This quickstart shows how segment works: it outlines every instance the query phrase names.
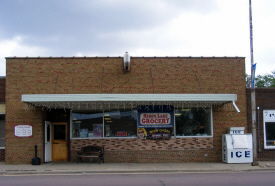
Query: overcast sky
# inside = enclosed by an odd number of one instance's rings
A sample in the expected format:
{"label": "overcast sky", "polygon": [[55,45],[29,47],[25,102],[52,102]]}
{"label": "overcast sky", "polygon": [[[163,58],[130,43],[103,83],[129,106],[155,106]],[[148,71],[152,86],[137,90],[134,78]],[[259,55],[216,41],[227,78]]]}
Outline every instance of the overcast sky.
{"label": "overcast sky", "polygon": [[[22,57],[35,57],[64,56],[68,57],[77,56],[123,56],[126,51],[132,56],[211,56],[235,56],[246,57],[246,72],[250,74],[251,61],[250,56],[249,11],[249,0],[42,0],[0,0],[0,76],[6,76],[5,57],[15,56]],[[252,0],[253,36],[254,40],[254,63],[257,63],[256,75],[263,75],[275,70],[275,0]]]}

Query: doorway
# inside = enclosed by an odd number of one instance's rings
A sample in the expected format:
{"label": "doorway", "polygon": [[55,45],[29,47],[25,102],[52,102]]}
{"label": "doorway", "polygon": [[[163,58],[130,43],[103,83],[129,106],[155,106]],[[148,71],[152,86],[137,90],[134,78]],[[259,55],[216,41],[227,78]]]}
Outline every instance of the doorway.
{"label": "doorway", "polygon": [[52,123],[52,131],[51,129],[52,137],[52,161],[68,161],[68,153],[67,130],[67,123],[65,122],[55,122],[57,123]]}
{"label": "doorway", "polygon": [[44,157],[44,162],[58,161],[68,161],[68,146],[67,136],[68,130],[67,123],[65,122],[53,122],[45,121],[45,128],[44,151],[45,159]]}
{"label": "doorway", "polygon": [[45,137],[44,141],[45,147],[44,151],[45,150],[44,154],[45,154],[44,162],[51,162],[52,160],[52,143],[51,130],[52,126],[51,128],[52,123],[48,121],[45,121]]}

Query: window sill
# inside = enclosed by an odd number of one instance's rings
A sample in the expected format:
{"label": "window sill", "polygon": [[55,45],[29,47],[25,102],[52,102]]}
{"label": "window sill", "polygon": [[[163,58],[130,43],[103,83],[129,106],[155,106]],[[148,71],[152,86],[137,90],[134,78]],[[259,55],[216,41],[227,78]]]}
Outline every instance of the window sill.
{"label": "window sill", "polygon": [[275,146],[267,146],[269,147],[264,147],[264,149],[269,150],[275,150]]}
{"label": "window sill", "polygon": [[83,139],[134,139],[138,137],[93,137],[91,138],[71,138],[72,140]]}
{"label": "window sill", "polygon": [[175,136],[175,138],[205,138],[214,137],[209,135],[209,136],[204,135],[206,136],[201,135],[199,136]]}

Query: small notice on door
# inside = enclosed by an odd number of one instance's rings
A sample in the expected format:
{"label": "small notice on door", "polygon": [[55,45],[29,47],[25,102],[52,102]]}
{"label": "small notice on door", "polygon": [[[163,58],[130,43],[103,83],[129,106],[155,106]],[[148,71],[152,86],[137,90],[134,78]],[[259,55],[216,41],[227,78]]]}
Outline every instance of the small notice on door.
{"label": "small notice on door", "polygon": [[32,137],[32,126],[30,125],[16,125],[14,128],[14,133],[15,137]]}

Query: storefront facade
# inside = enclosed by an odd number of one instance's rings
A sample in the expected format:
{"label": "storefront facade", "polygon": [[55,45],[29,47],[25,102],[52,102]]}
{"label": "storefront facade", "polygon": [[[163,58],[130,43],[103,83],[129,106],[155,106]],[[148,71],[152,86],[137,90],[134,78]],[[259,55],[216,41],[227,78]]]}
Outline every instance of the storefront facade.
{"label": "storefront facade", "polygon": [[[257,138],[256,137],[257,154],[257,159],[260,161],[274,161],[275,159],[275,88],[255,88],[256,102],[256,126],[257,134],[256,132]],[[247,88],[247,114],[248,112],[247,118],[248,122],[250,125],[248,129],[251,133],[251,117],[252,119],[251,112],[251,88]]]}
{"label": "storefront facade", "polygon": [[84,146],[92,145],[103,146],[105,162],[151,163],[185,162],[220,162],[222,152],[221,135],[226,133],[228,127],[247,127],[245,75],[245,59],[237,57],[232,58],[224,57],[220,58],[216,57],[131,57],[125,69],[125,60],[121,57],[21,58],[14,57],[7,58],[6,93],[6,163],[30,163],[34,155],[34,145],[38,145],[38,155],[42,162],[57,161],[76,161],[76,152]]}

